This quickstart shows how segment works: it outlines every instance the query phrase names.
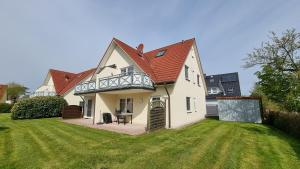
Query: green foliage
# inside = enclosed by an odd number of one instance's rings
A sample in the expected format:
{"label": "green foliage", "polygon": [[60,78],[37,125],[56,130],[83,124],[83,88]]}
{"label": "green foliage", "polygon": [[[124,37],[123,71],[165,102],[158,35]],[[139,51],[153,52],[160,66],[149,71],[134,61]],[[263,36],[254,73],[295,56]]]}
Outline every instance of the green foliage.
{"label": "green foliage", "polygon": [[0,113],[10,113],[11,109],[13,105],[12,104],[4,103],[0,103]]}
{"label": "green foliage", "polygon": [[281,109],[284,109],[291,112],[300,111],[300,55],[299,57],[300,49],[300,33],[297,33],[294,29],[285,31],[282,36],[283,37],[278,37],[273,31],[271,35],[271,42],[263,42],[261,48],[256,49],[247,56],[245,67],[251,67],[257,65],[261,65],[261,70],[255,73],[259,79],[258,84],[262,92],[267,99],[279,105]]}
{"label": "green foliage", "polygon": [[285,112],[280,112],[268,111],[264,113],[264,123],[267,124],[272,125],[277,128],[287,133],[296,137],[300,138],[300,113],[292,112],[289,113]]}
{"label": "green foliage", "polygon": [[22,85],[12,82],[13,83],[10,83],[8,84],[7,93],[9,99],[13,101],[14,104],[18,98],[22,95],[26,94],[26,91],[29,89],[27,88]]}
{"label": "green foliage", "polygon": [[284,73],[278,70],[271,66],[267,65],[265,66],[264,66],[262,70],[256,73],[256,74],[258,78],[259,79],[258,84],[259,85],[261,90],[268,99],[276,103],[281,106],[281,108],[286,110],[289,111],[300,111],[300,101],[298,98],[300,93],[298,91],[300,88],[300,84],[295,82],[298,81],[297,77],[295,76],[291,73]]}
{"label": "green foliage", "polygon": [[50,96],[46,97],[37,97],[21,100],[14,105],[11,111],[12,115],[11,114],[12,119],[25,119],[42,118],[57,117],[61,116],[61,112],[63,108],[67,105],[67,103],[62,97],[56,96]]}
{"label": "green foliage", "polygon": [[268,98],[263,92],[260,85],[259,84],[255,84],[255,85],[251,92],[251,96],[261,97],[262,99],[263,108],[266,110],[278,111],[282,110],[281,107],[283,106],[281,106],[276,103],[275,103],[269,99]]}

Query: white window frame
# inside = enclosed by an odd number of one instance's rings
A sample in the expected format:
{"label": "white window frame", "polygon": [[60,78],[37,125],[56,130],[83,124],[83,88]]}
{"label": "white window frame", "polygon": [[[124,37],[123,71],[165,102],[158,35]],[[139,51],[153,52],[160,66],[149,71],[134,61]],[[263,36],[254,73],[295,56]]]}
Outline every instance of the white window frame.
{"label": "white window frame", "polygon": [[232,87],[227,89],[227,93],[232,94],[234,92],[234,88]]}
{"label": "white window frame", "polygon": [[[128,74],[132,74],[134,71],[134,67],[135,66],[131,65],[126,67],[120,68],[121,74],[126,74],[124,75]],[[129,69],[133,69],[132,70],[130,73]],[[122,72],[123,71],[125,72]]]}
{"label": "white window frame", "polygon": [[189,76],[189,66],[185,65],[185,70],[184,68],[185,75],[185,79],[188,81],[190,81]]}
{"label": "white window frame", "polygon": [[[128,99],[131,99],[132,101],[132,114],[134,111],[134,101],[132,97],[121,97],[123,98],[119,98],[119,108],[122,113],[127,113],[127,109],[128,101],[127,103]],[[125,101],[125,108],[124,108],[126,112],[123,112],[123,110],[121,110],[121,105],[120,107],[121,103],[121,99],[124,99]]]}
{"label": "white window frame", "polygon": [[220,91],[218,87],[210,87],[208,90],[208,94],[216,94],[220,93]]}

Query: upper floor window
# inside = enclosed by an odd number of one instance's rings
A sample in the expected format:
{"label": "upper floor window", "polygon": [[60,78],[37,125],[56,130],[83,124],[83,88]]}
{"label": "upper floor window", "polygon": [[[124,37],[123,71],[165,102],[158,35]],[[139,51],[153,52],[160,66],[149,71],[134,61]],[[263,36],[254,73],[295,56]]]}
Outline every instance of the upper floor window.
{"label": "upper floor window", "polygon": [[227,91],[227,93],[231,93],[229,94],[233,93],[234,89],[235,88],[228,88]]}
{"label": "upper floor window", "polygon": [[127,67],[121,68],[121,74],[132,74],[134,70],[133,66],[129,66]]}
{"label": "upper floor window", "polygon": [[167,50],[163,50],[159,51],[156,55],[156,57],[160,57],[164,55],[166,51]]}
{"label": "upper floor window", "polygon": [[189,80],[189,68],[186,64],[185,66],[185,79],[188,80]]}
{"label": "upper floor window", "polygon": [[218,87],[212,87],[208,88],[208,94],[218,94],[220,91]]}
{"label": "upper floor window", "polygon": [[197,83],[199,87],[200,85],[200,76],[201,75],[197,74]]}

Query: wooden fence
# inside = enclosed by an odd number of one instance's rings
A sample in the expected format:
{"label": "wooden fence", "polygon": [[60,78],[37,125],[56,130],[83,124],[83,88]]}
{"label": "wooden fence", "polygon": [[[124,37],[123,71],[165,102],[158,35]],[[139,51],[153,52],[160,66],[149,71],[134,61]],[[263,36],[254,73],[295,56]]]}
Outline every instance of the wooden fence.
{"label": "wooden fence", "polygon": [[70,106],[66,106],[63,110],[62,114],[62,118],[66,119],[67,118],[81,118],[83,117],[82,112],[82,108],[81,106],[73,105],[68,105]]}

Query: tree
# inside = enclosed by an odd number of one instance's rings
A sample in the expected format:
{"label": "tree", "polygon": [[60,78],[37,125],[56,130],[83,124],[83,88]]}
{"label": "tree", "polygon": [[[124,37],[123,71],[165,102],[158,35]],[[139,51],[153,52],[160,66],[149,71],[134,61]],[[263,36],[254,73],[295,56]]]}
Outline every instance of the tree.
{"label": "tree", "polygon": [[263,42],[260,48],[255,49],[252,53],[248,54],[244,68],[248,68],[259,65],[262,70],[255,72],[259,80],[257,84],[259,85],[261,90],[266,97],[270,100],[276,103],[286,110],[291,111],[300,111],[300,54],[299,56],[300,48],[300,33],[295,32],[294,28],[283,33],[281,37],[277,37],[276,33],[272,32],[270,37],[271,41],[269,42]]}
{"label": "tree", "polygon": [[9,99],[12,100],[13,103],[15,103],[20,96],[26,94],[26,91],[29,89],[25,87],[24,86],[14,82],[8,84],[7,93]]}
{"label": "tree", "polygon": [[265,109],[275,111],[279,111],[281,110],[280,106],[269,99],[268,98],[264,93],[263,94],[262,87],[257,83],[256,83],[253,88],[250,92],[251,92],[251,96],[261,97],[262,98],[262,102]]}
{"label": "tree", "polygon": [[245,59],[246,61],[245,68],[249,68],[258,65],[264,66],[267,65],[272,65],[276,69],[280,71],[294,73],[299,72],[300,68],[300,33],[297,33],[295,29],[288,29],[282,35],[282,37],[278,37],[275,32],[271,32],[271,42],[263,42],[261,48],[257,48],[251,53],[247,55],[249,56]]}

